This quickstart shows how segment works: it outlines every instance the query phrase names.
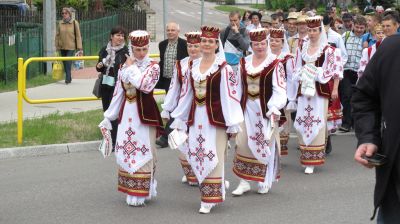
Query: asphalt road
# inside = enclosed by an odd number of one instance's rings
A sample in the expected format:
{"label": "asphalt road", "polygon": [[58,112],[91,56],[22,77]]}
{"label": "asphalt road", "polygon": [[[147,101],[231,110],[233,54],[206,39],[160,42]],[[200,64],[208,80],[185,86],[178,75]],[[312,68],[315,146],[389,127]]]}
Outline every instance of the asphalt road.
{"label": "asphalt road", "polygon": [[229,152],[226,167],[226,177],[232,183],[224,203],[214,208],[209,216],[198,214],[200,203],[200,194],[197,187],[191,187],[181,183],[182,172],[178,163],[177,152],[166,148],[159,150],[159,162],[157,166],[158,194],[157,198],[141,208],[126,206],[124,194],[117,192],[117,167],[113,156],[105,159],[97,152],[73,153],[62,155],[16,159],[0,160],[0,224],[25,223],[37,224],[52,223],[195,223],[299,223],[368,223],[372,212],[372,199],[374,172],[363,168],[353,161],[355,142],[354,136],[334,136],[333,140],[334,150],[328,158],[325,167],[317,168],[314,175],[305,175],[298,161],[299,153],[295,148],[295,139],[290,140],[289,155],[283,159],[282,178],[267,195],[257,195],[254,190],[241,197],[232,197],[230,193],[239,182],[232,172],[232,152]]}

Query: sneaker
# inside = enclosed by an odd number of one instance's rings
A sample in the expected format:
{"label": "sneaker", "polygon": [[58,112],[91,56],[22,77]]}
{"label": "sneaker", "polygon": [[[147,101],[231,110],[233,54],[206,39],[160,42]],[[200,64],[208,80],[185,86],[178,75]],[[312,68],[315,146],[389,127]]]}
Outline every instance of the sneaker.
{"label": "sneaker", "polygon": [[306,166],[305,171],[304,170],[305,174],[313,174],[314,170],[314,166]]}
{"label": "sneaker", "polygon": [[342,126],[338,129],[342,132],[348,132],[351,130],[349,128]]}
{"label": "sneaker", "polygon": [[210,213],[211,209],[211,206],[203,206],[203,204],[199,210],[199,213],[203,214],[207,214]]}
{"label": "sneaker", "polygon": [[187,177],[184,175],[181,180],[182,183],[187,183],[188,181],[187,182]]}
{"label": "sneaker", "polygon": [[237,188],[231,193],[235,196],[240,196],[244,194],[246,192],[250,191],[251,187],[249,183],[250,182],[244,181],[246,180],[241,179],[239,184]]}

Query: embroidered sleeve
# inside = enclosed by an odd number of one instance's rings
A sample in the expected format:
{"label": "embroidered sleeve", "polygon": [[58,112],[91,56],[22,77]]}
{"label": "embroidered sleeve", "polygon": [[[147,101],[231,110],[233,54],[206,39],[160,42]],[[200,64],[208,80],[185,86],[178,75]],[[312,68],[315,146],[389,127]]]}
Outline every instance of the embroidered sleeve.
{"label": "embroidered sleeve", "polygon": [[269,110],[274,112],[278,111],[284,107],[286,105],[287,101],[286,84],[286,80],[285,76],[286,76],[284,68],[282,63],[279,62],[276,66],[273,73],[272,84],[273,92],[271,97],[267,104],[267,106]]}
{"label": "embroidered sleeve", "polygon": [[[185,91],[183,95],[183,90],[181,90],[181,95],[180,93],[179,99],[175,108],[170,114],[171,118],[175,118],[175,122],[178,118],[181,122],[186,122],[188,119],[191,108],[191,107],[193,100],[193,90],[191,84],[191,77],[188,75],[190,74],[189,69],[186,72],[186,74],[181,87]],[[183,125],[179,125],[177,126],[181,126]]]}
{"label": "embroidered sleeve", "polygon": [[181,88],[178,75],[177,66],[175,66],[173,72],[173,74],[170,85],[169,90],[165,97],[164,102],[161,106],[163,110],[161,114],[162,118],[166,118],[169,119],[169,113],[173,111],[177,105],[179,99],[180,91]]}
{"label": "embroidered sleeve", "polygon": [[325,58],[324,63],[318,74],[316,78],[316,81],[323,84],[327,83],[329,80],[334,79],[340,77],[342,77],[343,69],[342,59],[340,51],[338,48],[330,48],[330,47],[325,50]]}
{"label": "embroidered sleeve", "polygon": [[295,101],[296,101],[298,89],[299,87],[299,82],[295,80],[293,76],[295,71],[295,62],[294,58],[292,58],[288,60],[286,64],[287,78],[287,97],[289,102],[287,106],[287,109],[290,110],[295,110],[297,109],[297,105]]}
{"label": "embroidered sleeve", "polygon": [[121,80],[121,70],[119,70],[118,79],[116,84],[115,87],[112,99],[109,107],[104,113],[104,117],[112,121],[112,120],[116,120],[118,117],[121,106],[124,100],[124,91],[122,87]]}
{"label": "embroidered sleeve", "polygon": [[143,73],[142,73],[135,63],[132,65],[124,69],[122,75],[122,80],[126,82],[129,82],[135,86],[136,88],[145,93],[148,93],[152,91],[157,83],[157,82],[159,78],[160,69],[158,64],[152,64],[147,67]]}
{"label": "embroidered sleeve", "polygon": [[362,52],[362,56],[360,62],[359,68],[357,73],[359,78],[363,76],[364,71],[368,63],[368,48],[364,48]]}
{"label": "embroidered sleeve", "polygon": [[240,124],[244,119],[240,101],[242,94],[242,86],[240,77],[239,73],[234,73],[232,69],[229,65],[225,65],[221,72],[220,94],[221,98],[221,102],[222,110],[227,127],[228,126],[228,130],[233,132],[234,131],[240,131],[236,128],[229,128],[231,126],[235,126]]}

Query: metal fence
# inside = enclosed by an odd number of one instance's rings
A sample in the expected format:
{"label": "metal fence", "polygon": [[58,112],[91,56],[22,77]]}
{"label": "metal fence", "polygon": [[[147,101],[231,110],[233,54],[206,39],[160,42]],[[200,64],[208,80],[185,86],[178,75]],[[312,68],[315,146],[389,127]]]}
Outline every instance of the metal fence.
{"label": "metal fence", "polygon": [[[36,12],[36,14],[29,14],[29,18],[22,19],[18,17],[12,17],[11,15],[7,21],[14,21],[13,25],[1,26],[4,31],[0,36],[0,82],[15,82],[17,79],[17,58],[21,57],[25,59],[37,56],[43,56],[43,41],[41,24],[35,22],[42,16],[40,12]],[[137,29],[146,29],[146,12],[140,9],[126,10],[92,13],[88,12],[78,12],[76,17],[79,21],[82,36],[84,55],[97,55],[100,49],[107,44],[111,28],[116,25],[120,25],[124,27],[129,31]],[[44,74],[45,72],[43,63],[33,63],[29,68],[27,74],[28,79],[40,74]],[[2,21],[3,16],[0,11],[0,21]],[[79,18],[88,18],[86,19],[78,19]]]}

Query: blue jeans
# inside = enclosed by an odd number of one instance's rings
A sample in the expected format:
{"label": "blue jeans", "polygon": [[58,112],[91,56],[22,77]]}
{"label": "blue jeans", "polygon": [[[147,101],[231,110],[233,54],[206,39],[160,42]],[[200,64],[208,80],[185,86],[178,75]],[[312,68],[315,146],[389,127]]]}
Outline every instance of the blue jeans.
{"label": "blue jeans", "polygon": [[[70,83],[72,80],[71,73],[71,69],[72,61],[63,61],[64,68],[65,72],[65,81],[66,83]],[[61,56],[63,57],[67,57],[74,56],[74,50],[60,50]]]}

